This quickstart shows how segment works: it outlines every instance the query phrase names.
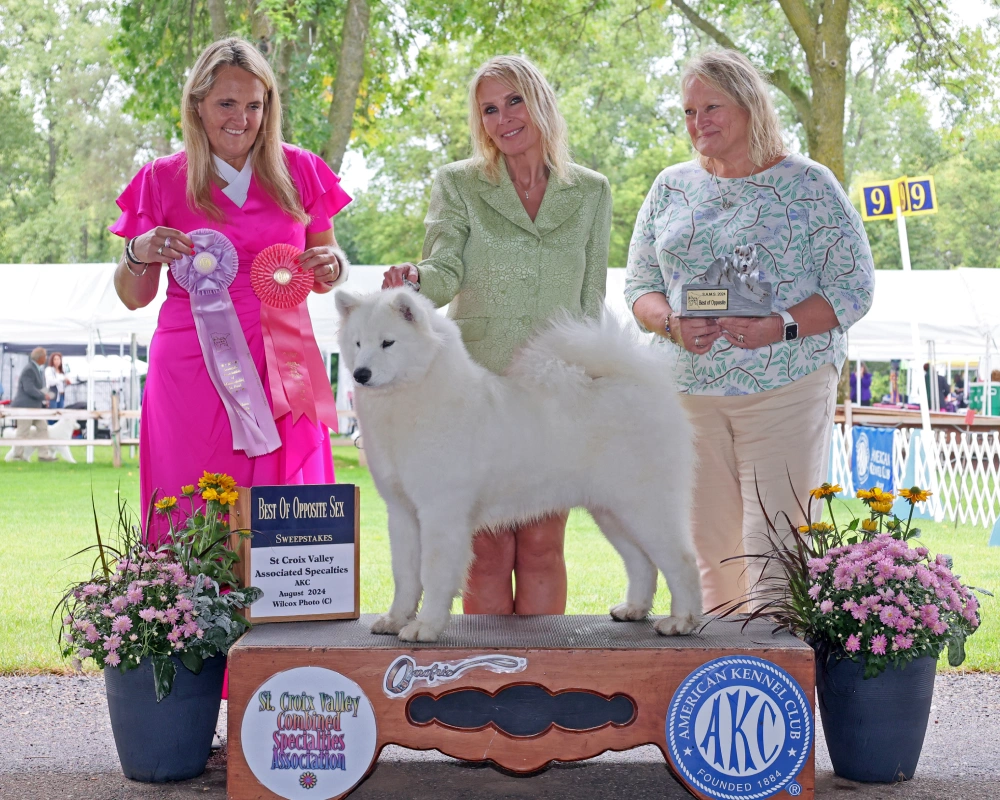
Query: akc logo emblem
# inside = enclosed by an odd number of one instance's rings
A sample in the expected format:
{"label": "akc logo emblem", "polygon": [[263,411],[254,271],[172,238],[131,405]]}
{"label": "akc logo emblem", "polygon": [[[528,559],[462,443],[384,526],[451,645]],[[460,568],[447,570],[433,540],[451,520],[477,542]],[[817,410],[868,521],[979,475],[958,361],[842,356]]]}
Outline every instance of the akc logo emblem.
{"label": "akc logo emblem", "polygon": [[813,717],[809,701],[795,679],[784,670],[769,661],[749,656],[731,656],[708,662],[689,675],[673,696],[667,714],[666,735],[669,754],[674,766],[695,789],[716,800],[761,800],[784,790],[797,797],[802,789],[796,778],[805,764],[813,743]]}

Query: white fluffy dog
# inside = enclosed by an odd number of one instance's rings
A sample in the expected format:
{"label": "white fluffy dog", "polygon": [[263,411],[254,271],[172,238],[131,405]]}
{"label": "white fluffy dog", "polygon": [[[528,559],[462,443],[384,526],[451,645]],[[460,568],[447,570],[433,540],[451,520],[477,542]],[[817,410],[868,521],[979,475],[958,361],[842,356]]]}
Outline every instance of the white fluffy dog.
{"label": "white fluffy dog", "polygon": [[[52,425],[48,427],[48,435],[51,440],[63,440],[70,439],[77,424],[77,420],[66,418],[60,418]],[[59,456],[69,463],[76,463],[68,445],[56,446],[50,446],[49,448],[55,456]],[[23,460],[30,460],[36,446],[23,446]],[[12,428],[5,428],[3,434],[3,438],[16,438],[16,430]],[[5,461],[11,463],[14,459],[14,450],[12,446],[5,456]]]}
{"label": "white fluffy dog", "polygon": [[641,620],[651,611],[659,569],[666,579],[672,598],[671,615],[655,623],[661,635],[688,634],[698,625],[701,612],[700,578],[688,523],[693,458],[690,430],[661,361],[647,348],[640,348],[610,319],[588,323],[561,319],[527,342],[502,378],[474,363],[462,344],[457,324],[437,313],[428,299],[406,288],[360,297],[343,290],[335,297],[341,317],[340,349],[355,380],[357,410],[373,479],[387,505],[395,595],[389,612],[375,621],[373,633],[396,634],[405,641],[435,641],[445,628],[472,557],[472,538],[476,529],[496,529],[576,506],[586,507],[625,562],[629,582],[625,602],[610,609],[615,620]]}

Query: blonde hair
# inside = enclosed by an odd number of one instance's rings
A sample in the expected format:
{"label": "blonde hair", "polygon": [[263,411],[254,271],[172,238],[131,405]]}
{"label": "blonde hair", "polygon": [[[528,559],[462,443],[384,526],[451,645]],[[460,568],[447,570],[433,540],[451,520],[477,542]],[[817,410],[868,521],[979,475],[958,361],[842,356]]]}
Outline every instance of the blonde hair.
{"label": "blonde hair", "polygon": [[546,167],[564,181],[570,181],[567,126],[558,109],[555,93],[546,79],[532,62],[520,55],[494,57],[481,66],[469,85],[469,121],[473,150],[473,162],[492,183],[500,181],[502,154],[487,133],[483,123],[477,93],[480,83],[486,79],[495,79],[521,96],[532,121],[541,134],[541,144]]}
{"label": "blonde hair", "polygon": [[184,86],[181,111],[183,137],[187,160],[187,202],[192,209],[201,211],[219,222],[226,217],[211,198],[212,177],[215,173],[209,141],[198,113],[198,104],[209,94],[221,69],[228,66],[238,67],[259,79],[265,88],[262,122],[251,151],[252,170],[257,182],[289,216],[306,225],[310,220],[291,178],[282,148],[280,99],[274,75],[267,61],[254,45],[240,38],[233,37],[217,41],[207,47],[198,58]]}
{"label": "blonde hair", "polygon": [[[695,78],[721,92],[749,114],[748,131],[748,156],[752,163],[759,167],[787,153],[782,139],[779,119],[768,88],[768,81],[743,53],[728,49],[714,49],[703,52],[686,63],[681,75],[682,96]],[[698,154],[697,159],[703,168],[708,169],[709,158]]]}

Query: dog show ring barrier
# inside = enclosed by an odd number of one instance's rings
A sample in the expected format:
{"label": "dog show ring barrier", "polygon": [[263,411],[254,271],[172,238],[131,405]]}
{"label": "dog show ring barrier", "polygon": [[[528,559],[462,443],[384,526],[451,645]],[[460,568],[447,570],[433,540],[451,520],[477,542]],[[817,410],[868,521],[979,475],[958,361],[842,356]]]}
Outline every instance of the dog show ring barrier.
{"label": "dog show ring barrier", "polygon": [[357,620],[295,622],[257,625],[240,639],[229,653],[228,798],[344,798],[374,769],[381,749],[390,743],[418,750],[433,749],[462,760],[491,762],[515,773],[532,774],[554,761],[571,762],[652,743],[661,750],[672,773],[692,795],[703,800],[761,800],[765,798],[814,797],[814,657],[810,646],[764,622],[713,621],[695,636],[658,636],[651,621],[616,622],[605,616],[454,616],[438,643],[413,644],[369,632],[376,616],[366,614]]}

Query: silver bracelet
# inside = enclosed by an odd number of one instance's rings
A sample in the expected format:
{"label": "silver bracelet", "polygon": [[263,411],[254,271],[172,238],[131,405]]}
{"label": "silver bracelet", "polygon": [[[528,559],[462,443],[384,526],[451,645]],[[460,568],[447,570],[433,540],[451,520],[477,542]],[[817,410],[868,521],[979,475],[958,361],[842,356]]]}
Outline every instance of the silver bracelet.
{"label": "silver bracelet", "polygon": [[[125,261],[127,270],[136,278],[144,276],[148,268],[148,263],[140,260],[136,257],[132,248],[132,243],[135,237],[127,241],[125,251]],[[142,270],[140,273],[136,273],[132,270],[131,265],[133,263],[142,265]]]}

